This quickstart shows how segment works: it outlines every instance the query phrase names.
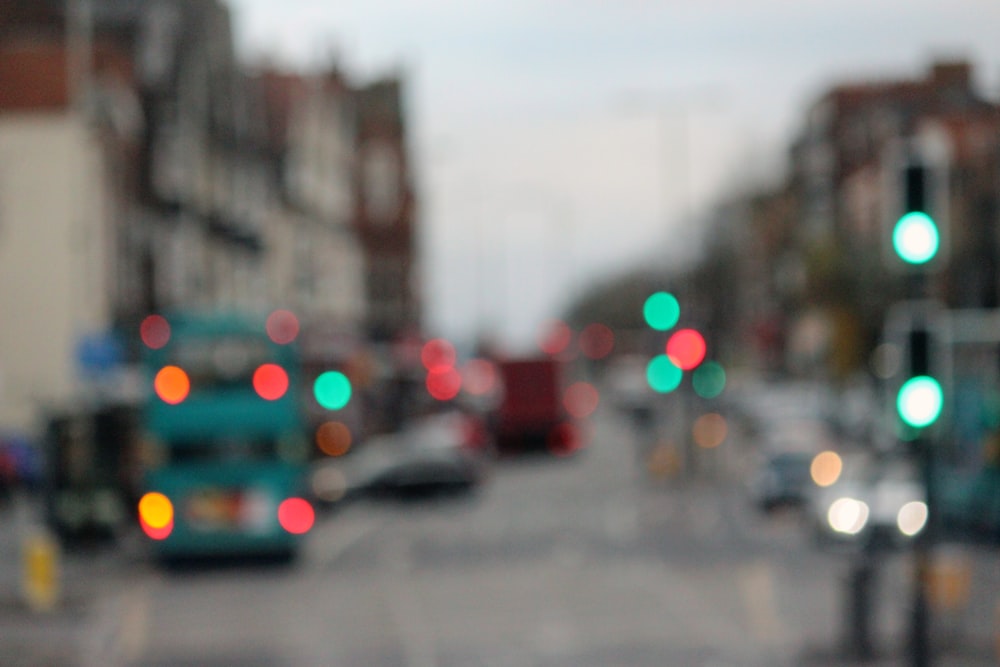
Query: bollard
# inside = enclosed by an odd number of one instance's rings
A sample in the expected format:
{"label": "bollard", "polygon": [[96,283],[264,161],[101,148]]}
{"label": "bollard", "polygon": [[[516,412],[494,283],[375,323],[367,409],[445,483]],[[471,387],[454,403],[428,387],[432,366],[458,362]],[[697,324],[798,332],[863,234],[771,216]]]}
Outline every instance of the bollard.
{"label": "bollard", "polygon": [[59,600],[59,573],[58,550],[56,542],[48,532],[40,528],[35,528],[23,538],[22,549],[23,572],[22,583],[22,590],[25,602],[30,609],[37,612],[49,612],[55,609]]}

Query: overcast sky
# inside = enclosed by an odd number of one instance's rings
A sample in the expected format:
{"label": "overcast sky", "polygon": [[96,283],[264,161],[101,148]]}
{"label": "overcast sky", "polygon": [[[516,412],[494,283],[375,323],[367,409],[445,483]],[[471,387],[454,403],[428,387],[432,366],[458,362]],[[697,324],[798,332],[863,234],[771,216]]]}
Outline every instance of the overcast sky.
{"label": "overcast sky", "polygon": [[406,73],[408,114],[417,161],[424,270],[422,276],[430,333],[468,338],[482,322],[520,345],[534,340],[538,329],[584,283],[640,262],[675,262],[691,243],[691,212],[703,211],[728,193],[777,177],[787,148],[809,103],[832,84],[845,81],[919,77],[936,57],[970,59],[984,95],[1000,90],[1000,2],[989,0],[287,0],[230,0],[240,53],[251,63],[266,59],[294,68],[317,67],[336,56],[349,74],[361,80],[397,68]]}

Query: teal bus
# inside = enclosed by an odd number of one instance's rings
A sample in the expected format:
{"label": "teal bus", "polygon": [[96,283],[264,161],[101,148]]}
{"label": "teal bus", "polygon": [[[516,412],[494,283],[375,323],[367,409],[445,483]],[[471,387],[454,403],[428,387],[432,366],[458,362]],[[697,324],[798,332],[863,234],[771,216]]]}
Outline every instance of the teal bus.
{"label": "teal bus", "polygon": [[169,560],[186,557],[267,555],[293,558],[316,516],[305,492],[308,451],[302,405],[298,349],[294,340],[299,324],[289,311],[276,311],[265,318],[242,315],[150,315],[140,325],[145,376],[143,492],[138,507],[138,520],[156,555]]}

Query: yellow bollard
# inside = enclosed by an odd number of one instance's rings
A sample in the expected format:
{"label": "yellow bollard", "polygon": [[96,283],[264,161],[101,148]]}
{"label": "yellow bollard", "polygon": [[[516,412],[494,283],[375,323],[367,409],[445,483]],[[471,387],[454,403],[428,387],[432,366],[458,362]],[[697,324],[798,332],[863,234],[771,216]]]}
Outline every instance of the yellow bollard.
{"label": "yellow bollard", "polygon": [[25,538],[22,547],[23,571],[22,587],[25,601],[29,608],[37,612],[50,612],[57,606],[59,595],[59,575],[58,548],[54,539],[45,530],[35,529]]}

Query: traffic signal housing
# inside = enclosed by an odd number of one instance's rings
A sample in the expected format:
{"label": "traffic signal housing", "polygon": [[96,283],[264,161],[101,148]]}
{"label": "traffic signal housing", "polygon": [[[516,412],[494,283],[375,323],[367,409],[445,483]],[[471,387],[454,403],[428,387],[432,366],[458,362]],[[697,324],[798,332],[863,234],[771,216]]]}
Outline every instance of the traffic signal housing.
{"label": "traffic signal housing", "polygon": [[891,180],[889,192],[892,203],[886,215],[888,223],[884,246],[887,250],[885,260],[892,270],[905,272],[927,272],[939,269],[946,259],[948,242],[945,214],[947,207],[947,164],[944,159],[931,159],[932,151],[912,148],[901,158],[891,159]]}
{"label": "traffic signal housing", "polygon": [[921,431],[937,422],[943,410],[944,404],[944,392],[940,379],[935,375],[934,350],[935,345],[930,327],[924,323],[916,321],[908,332],[906,343],[906,364],[895,402],[897,414],[904,427]]}

